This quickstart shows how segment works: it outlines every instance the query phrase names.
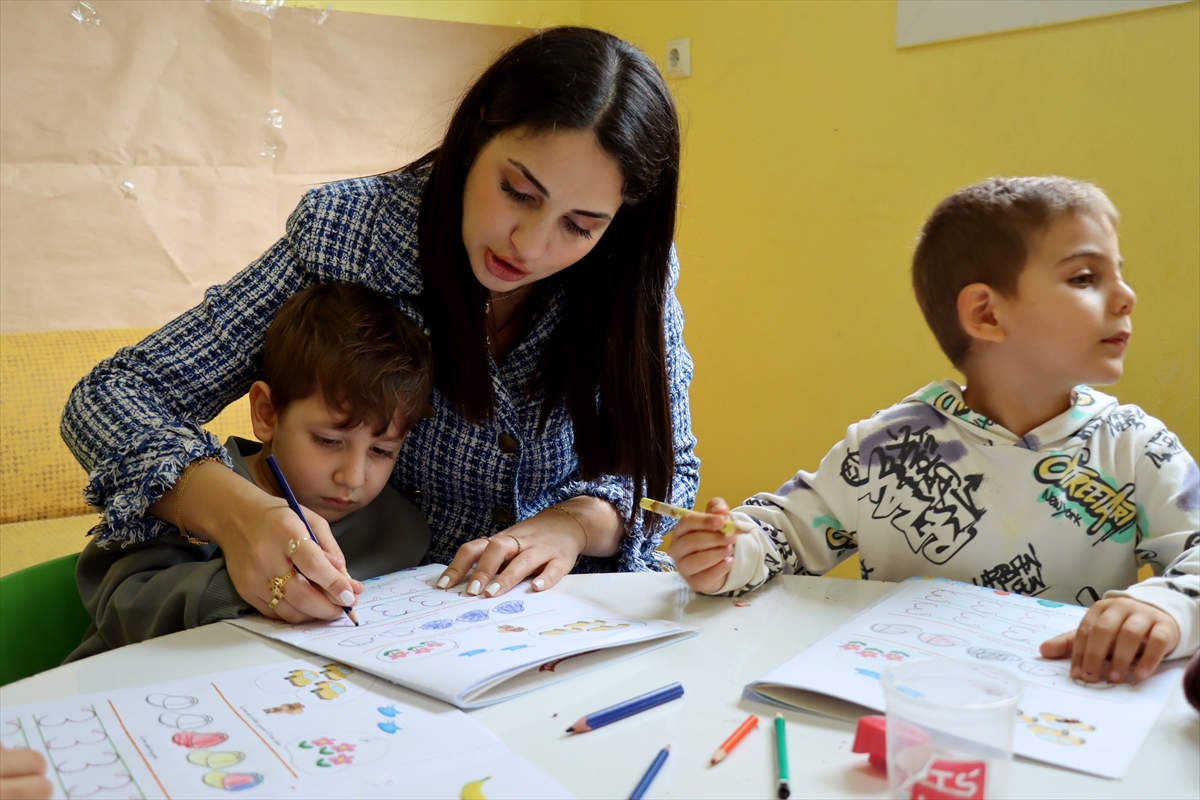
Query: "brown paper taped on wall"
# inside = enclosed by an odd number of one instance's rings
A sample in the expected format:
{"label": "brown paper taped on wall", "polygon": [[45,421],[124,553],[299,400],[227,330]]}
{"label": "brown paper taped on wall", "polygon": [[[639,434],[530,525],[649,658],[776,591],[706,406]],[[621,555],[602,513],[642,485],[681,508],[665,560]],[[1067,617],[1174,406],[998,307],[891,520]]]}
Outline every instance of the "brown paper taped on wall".
{"label": "brown paper taped on wall", "polygon": [[158,3],[95,0],[100,25],[83,25],[71,17],[75,0],[4,0],[0,12],[0,332],[158,326],[199,301],[205,287],[225,280],[247,265],[281,235],[286,218],[305,190],[328,181],[377,173],[401,166],[436,145],[459,96],[499,51],[529,33],[522,29],[334,12],[319,26],[313,10],[281,8],[272,17],[248,12],[227,1],[180,0]]}

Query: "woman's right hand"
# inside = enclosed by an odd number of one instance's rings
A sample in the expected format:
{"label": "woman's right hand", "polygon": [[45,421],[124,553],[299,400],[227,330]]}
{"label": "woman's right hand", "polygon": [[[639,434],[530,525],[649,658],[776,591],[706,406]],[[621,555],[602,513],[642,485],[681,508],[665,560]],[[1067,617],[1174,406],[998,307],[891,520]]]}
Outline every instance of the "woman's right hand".
{"label": "woman's right hand", "polygon": [[[194,467],[186,485],[181,509],[183,521],[190,535],[210,540],[222,547],[229,575],[240,596],[265,616],[295,624],[315,619],[335,620],[344,614],[342,606],[353,606],[363,587],[347,575],[345,560],[324,518],[304,508],[320,547],[311,540],[304,525],[283,499],[272,496],[217,462],[204,462]],[[171,489],[150,508],[152,514],[175,525],[175,488]],[[283,584],[283,599],[272,608],[271,579],[286,576],[293,566],[299,570]]]}

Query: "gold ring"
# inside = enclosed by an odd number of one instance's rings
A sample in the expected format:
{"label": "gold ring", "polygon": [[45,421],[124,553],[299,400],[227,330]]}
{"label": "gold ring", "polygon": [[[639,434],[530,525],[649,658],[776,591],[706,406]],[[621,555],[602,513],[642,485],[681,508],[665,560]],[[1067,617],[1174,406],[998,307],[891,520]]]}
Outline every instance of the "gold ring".
{"label": "gold ring", "polygon": [[288,554],[291,555],[295,553],[298,549],[300,545],[300,541],[293,539],[289,539],[287,547]]}
{"label": "gold ring", "polygon": [[273,578],[269,581],[268,588],[270,592],[276,601],[284,598],[284,588],[287,582],[296,574],[296,570],[293,568],[282,576]]}
{"label": "gold ring", "polygon": [[518,538],[513,535],[509,533],[502,534],[517,543],[517,551],[516,555],[520,555],[522,551],[522,546],[521,542]]}
{"label": "gold ring", "polygon": [[269,603],[269,608],[273,610],[280,601],[281,597],[274,597]]}

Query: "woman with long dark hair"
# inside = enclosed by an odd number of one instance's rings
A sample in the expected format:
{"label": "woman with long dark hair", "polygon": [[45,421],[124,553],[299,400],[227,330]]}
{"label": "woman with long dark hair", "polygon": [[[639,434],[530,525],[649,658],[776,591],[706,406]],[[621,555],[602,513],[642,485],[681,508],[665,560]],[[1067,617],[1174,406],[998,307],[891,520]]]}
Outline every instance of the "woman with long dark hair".
{"label": "woman with long dark hair", "polygon": [[[106,514],[98,536],[114,541],[141,541],[186,532],[220,544],[238,593],[263,613],[290,621],[336,617],[362,586],[347,575],[336,542],[316,515],[309,516],[323,547],[287,548],[290,540],[305,541],[304,527],[283,503],[216,463],[228,459],[217,440],[200,427],[254,382],[265,329],[286,298],[313,282],[359,282],[386,295],[431,335],[437,374],[429,414],[407,437],[391,478],[425,513],[433,533],[430,560],[450,564],[437,585],[447,588],[469,578],[467,593],[497,595],[532,575],[535,589],[548,589],[567,571],[670,569],[670,560],[655,550],[664,528],[641,515],[636,502],[645,495],[689,506],[695,499],[698,472],[686,393],[693,365],[682,341],[682,314],[673,292],[679,269],[672,250],[679,165],[679,127],[672,100],[659,73],[642,52],[611,35],[585,28],[559,28],[538,32],[501,55],[463,97],[440,147],[396,173],[331,184],[307,194],[288,222],[285,238],[228,283],[208,290],[202,304],[95,368],[73,391],[63,416],[63,436],[89,474],[88,499]],[[301,572],[272,611],[270,583],[294,564]]]}

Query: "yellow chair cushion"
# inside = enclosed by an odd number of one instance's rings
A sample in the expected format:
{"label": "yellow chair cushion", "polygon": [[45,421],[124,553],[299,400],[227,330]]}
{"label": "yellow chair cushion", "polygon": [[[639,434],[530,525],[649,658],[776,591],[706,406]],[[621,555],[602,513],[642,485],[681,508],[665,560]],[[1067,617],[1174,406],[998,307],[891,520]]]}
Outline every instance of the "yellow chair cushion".
{"label": "yellow chair cushion", "polygon": [[83,515],[44,520],[38,520],[0,525],[0,577],[49,560],[80,552],[88,540],[87,534],[102,518],[95,512]]}
{"label": "yellow chair cushion", "polygon": [[[78,516],[91,511],[81,497],[88,478],[60,438],[59,430],[60,417],[70,390],[90,369],[122,347],[134,344],[154,329],[151,328],[53,332],[0,335],[0,524]],[[222,439],[232,434],[251,438],[248,403],[245,397],[232,404],[206,426]]]}

